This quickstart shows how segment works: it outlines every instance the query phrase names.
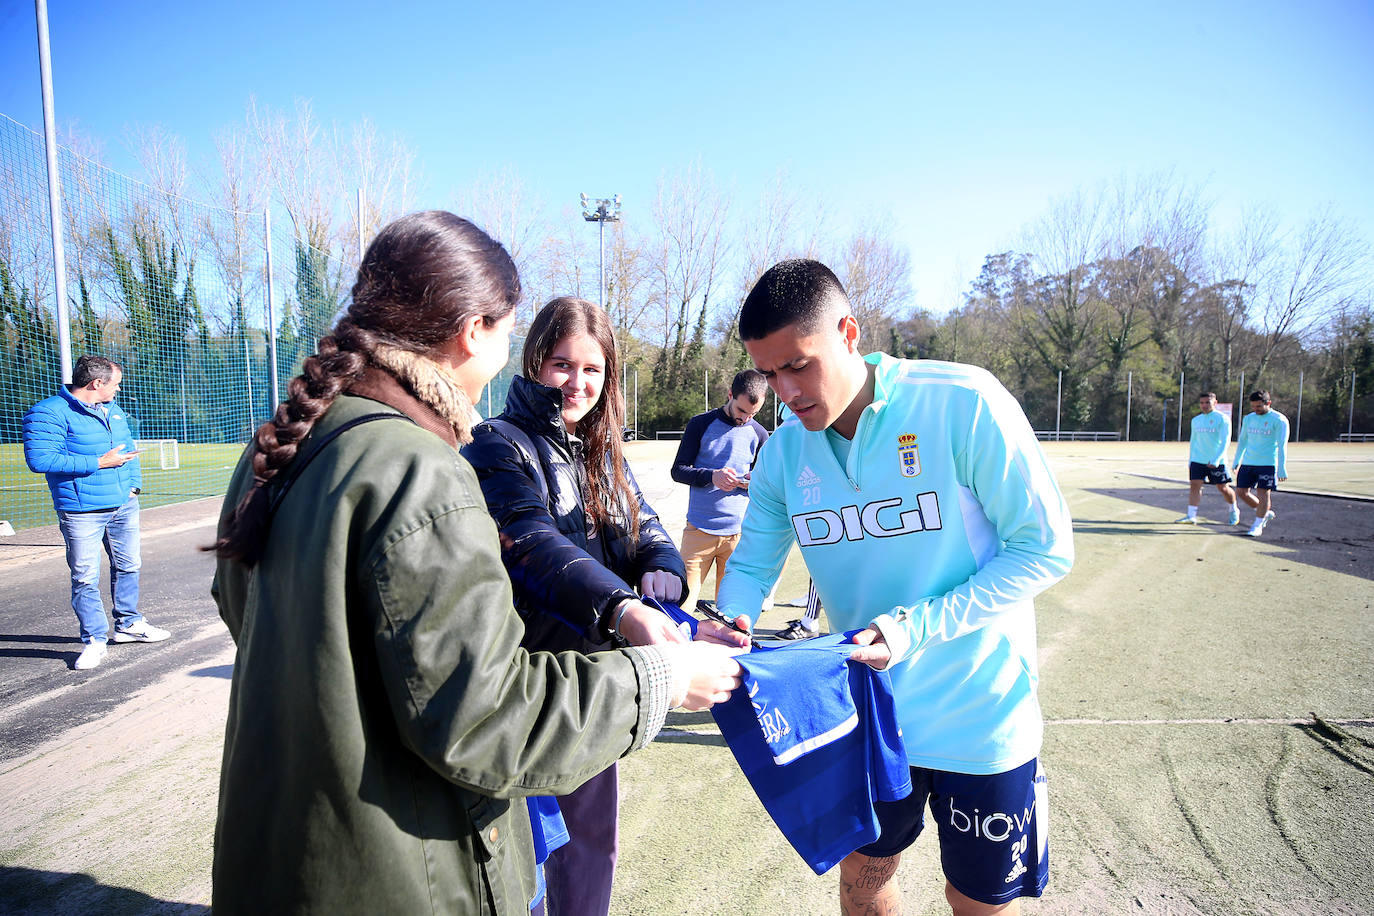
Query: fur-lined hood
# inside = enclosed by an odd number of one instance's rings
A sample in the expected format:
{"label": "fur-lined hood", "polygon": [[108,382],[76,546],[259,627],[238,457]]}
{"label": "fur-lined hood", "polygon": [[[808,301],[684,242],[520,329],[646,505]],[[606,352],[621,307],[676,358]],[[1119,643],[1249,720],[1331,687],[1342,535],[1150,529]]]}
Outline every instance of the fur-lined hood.
{"label": "fur-lined hood", "polygon": [[480,418],[470,400],[451,371],[425,355],[379,343],[369,354],[370,368],[348,388],[350,393],[373,399],[400,410],[421,426],[435,433],[457,449],[471,441],[471,428]]}

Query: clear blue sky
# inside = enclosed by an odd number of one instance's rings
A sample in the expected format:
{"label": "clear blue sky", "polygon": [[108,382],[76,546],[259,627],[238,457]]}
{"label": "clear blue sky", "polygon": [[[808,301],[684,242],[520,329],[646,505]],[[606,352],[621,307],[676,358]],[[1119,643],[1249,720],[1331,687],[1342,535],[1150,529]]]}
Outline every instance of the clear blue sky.
{"label": "clear blue sky", "polygon": [[[753,201],[781,166],[799,190],[822,198],[841,233],[866,215],[889,214],[911,253],[918,304],[943,312],[991,252],[1001,250],[1058,195],[1117,177],[1167,169],[1206,186],[1221,221],[1248,205],[1272,205],[1294,224],[1328,202],[1374,238],[1374,2],[1193,2],[1044,4],[790,3],[320,3],[51,0],[49,10],[57,116],[102,143],[111,166],[137,173],[121,142],[126,125],[159,123],[186,140],[192,163],[212,163],[211,135],[242,120],[249,95],[283,110],[305,97],[323,122],[369,119],[413,148],[428,191],[423,206],[452,206],[455,193],[481,176],[512,166],[534,194],[574,215],[577,193],[624,195],[626,220],[648,213],[659,174],[700,160],[741,203]],[[0,0],[0,112],[42,129],[33,5],[25,0]]]}

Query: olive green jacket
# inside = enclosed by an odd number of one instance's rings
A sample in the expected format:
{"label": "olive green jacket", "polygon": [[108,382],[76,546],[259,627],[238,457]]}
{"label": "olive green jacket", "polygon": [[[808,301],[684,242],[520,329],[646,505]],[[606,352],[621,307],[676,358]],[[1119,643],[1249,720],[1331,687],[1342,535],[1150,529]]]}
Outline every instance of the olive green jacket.
{"label": "olive green jacket", "polygon": [[[525,914],[536,885],[526,795],[567,793],[658,732],[668,694],[660,655],[639,650],[581,654],[528,653],[519,647],[523,629],[500,557],[498,538],[474,472],[450,443],[433,434],[435,414],[392,381],[384,396],[422,424],[387,418],[359,425],[330,443],[291,487],[271,525],[263,560],[251,570],[236,562],[220,560],[212,593],[238,647],[227,722],[215,843],[213,905],[217,916],[252,912]],[[365,412],[400,412],[367,397],[343,396],[320,419],[298,455],[331,429]],[[253,481],[247,454],[234,475],[221,524]]]}

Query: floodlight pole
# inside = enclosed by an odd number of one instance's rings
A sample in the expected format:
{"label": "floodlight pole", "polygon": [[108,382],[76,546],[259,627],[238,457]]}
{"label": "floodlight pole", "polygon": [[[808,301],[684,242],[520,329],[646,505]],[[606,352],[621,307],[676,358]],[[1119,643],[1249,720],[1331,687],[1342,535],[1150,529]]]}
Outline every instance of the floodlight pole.
{"label": "floodlight pole", "polygon": [[609,221],[619,221],[621,216],[621,197],[617,194],[610,199],[590,199],[584,192],[580,197],[584,220],[599,223],[599,240],[600,258],[598,294],[598,303],[602,308],[606,308],[604,270],[604,233],[605,223]]}
{"label": "floodlight pole", "polygon": [[1062,394],[1062,380],[1063,370],[1058,370],[1058,384],[1056,408],[1056,417],[1055,438],[1057,442],[1060,438],[1061,418]]}
{"label": "floodlight pole", "polygon": [[273,300],[273,281],[270,209],[264,209],[264,239],[266,286],[266,316],[268,340],[269,380],[271,399],[268,410],[270,417],[275,415],[276,406],[280,403],[277,352],[276,322]]}
{"label": "floodlight pole", "polygon": [[1176,441],[1181,441],[1182,404],[1185,403],[1184,396],[1184,372],[1180,371],[1179,404],[1180,406],[1178,411],[1177,426]]}
{"label": "floodlight pole", "polygon": [[1132,372],[1128,370],[1128,387],[1126,411],[1125,436],[1125,441],[1130,442],[1130,437],[1131,407],[1131,402],[1133,385]]}
{"label": "floodlight pole", "polygon": [[1163,409],[1161,435],[1161,442],[1167,441],[1167,410],[1168,404],[1173,399],[1169,398],[1164,398]]}
{"label": "floodlight pole", "polygon": [[1300,441],[1301,420],[1304,380],[1304,371],[1300,369],[1299,388],[1295,431],[1293,441],[1295,442]]}
{"label": "floodlight pole", "polygon": [[56,140],[48,23],[46,0],[35,0],[46,155],[51,235],[53,254],[58,345],[62,384],[71,384],[72,378],[70,323],[66,291],[66,274],[62,224],[61,197]]}
{"label": "floodlight pole", "polygon": [[1353,416],[1355,401],[1356,373],[1353,368],[1351,371],[1350,396],[1350,401],[1347,432],[1347,439],[1353,442]]}

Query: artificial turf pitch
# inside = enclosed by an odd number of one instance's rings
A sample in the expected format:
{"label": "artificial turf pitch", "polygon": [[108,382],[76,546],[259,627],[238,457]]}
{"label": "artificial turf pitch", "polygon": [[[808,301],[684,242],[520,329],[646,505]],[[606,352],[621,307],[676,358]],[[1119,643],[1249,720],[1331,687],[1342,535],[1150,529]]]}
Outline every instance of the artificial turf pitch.
{"label": "artificial turf pitch", "polygon": [[[1051,880],[1044,899],[1024,905],[1029,913],[1374,913],[1370,828],[1374,814],[1374,513],[1371,502],[1298,495],[1298,488],[1374,497],[1374,444],[1290,446],[1290,479],[1275,499],[1277,518],[1259,540],[1226,526],[1221,497],[1207,487],[1197,528],[1173,524],[1186,506],[1185,445],[1060,443],[1046,446],[1075,518],[1076,566],[1068,578],[1037,599],[1042,706],[1047,720],[1043,754],[1050,786]],[[0,910],[9,911],[6,891],[56,872],[81,874],[104,913],[204,912],[181,904],[208,904],[210,854],[228,681],[199,669],[150,685],[114,712],[0,769]],[[768,820],[706,714],[673,713],[659,741],[622,761],[621,854],[612,912],[631,914],[807,914],[836,912],[837,875],[813,876]],[[145,543],[145,591],[164,600],[183,593],[204,604],[203,639],[222,643],[224,666],[233,654],[201,580],[160,577],[158,551],[192,550],[205,540],[198,531]],[[681,530],[687,492],[667,478],[676,443],[642,442],[629,447],[638,479],[674,538]],[[898,874],[909,914],[947,912],[933,832],[907,853]],[[106,817],[85,817],[84,792],[112,793],[130,810]],[[48,662],[56,690],[100,690],[100,681],[79,679],[60,662]],[[51,615],[26,624],[34,632],[66,634],[72,622],[56,601]],[[778,591],[782,601],[805,595],[806,570],[793,561]],[[71,912],[65,884],[35,897],[36,912]],[[762,617],[761,629],[779,628],[801,611],[779,606]],[[238,449],[193,460],[227,474]],[[0,565],[0,575],[33,575],[45,565]],[[179,710],[166,725],[162,709]]]}
{"label": "artificial turf pitch", "polygon": [[[1207,487],[1198,528],[1174,524],[1186,506],[1186,445],[1057,443],[1046,446],[1075,518],[1077,560],[1071,576],[1037,599],[1042,704],[1047,721],[1043,755],[1050,786],[1051,881],[1043,899],[1024,904],[1029,913],[1366,913],[1374,911],[1374,854],[1368,837],[1374,814],[1374,503],[1278,493],[1275,520],[1258,540],[1226,526],[1222,497]],[[771,825],[706,714],[673,714],[669,729],[650,750],[623,760],[622,848],[614,911],[629,913],[825,913],[837,911],[838,876],[814,877]],[[1288,487],[1374,496],[1374,446],[1304,444],[1290,448]],[[932,825],[905,857],[899,875],[909,914],[947,912]],[[805,572],[792,563],[780,596],[805,594]],[[779,607],[763,622],[779,628],[799,610]]]}

